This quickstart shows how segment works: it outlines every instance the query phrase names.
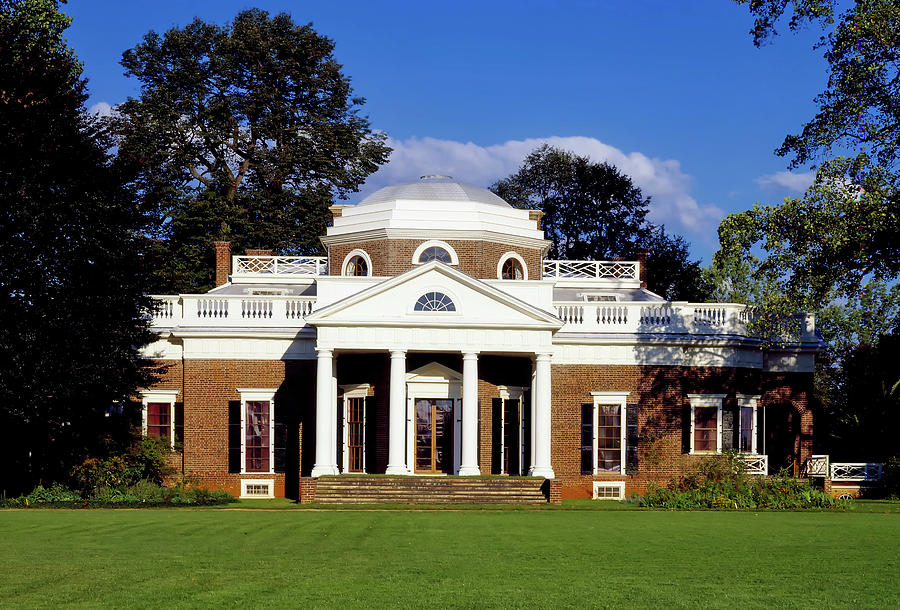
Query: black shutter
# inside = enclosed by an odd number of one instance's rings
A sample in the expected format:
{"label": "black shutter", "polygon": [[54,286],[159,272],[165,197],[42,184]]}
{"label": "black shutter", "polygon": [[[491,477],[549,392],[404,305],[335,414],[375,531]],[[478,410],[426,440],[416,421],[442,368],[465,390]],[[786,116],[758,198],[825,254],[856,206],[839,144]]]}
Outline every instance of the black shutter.
{"label": "black shutter", "polygon": [[682,409],[682,449],[683,453],[691,453],[691,421],[692,411],[689,404],[685,404]]}
{"label": "black shutter", "polygon": [[274,451],[274,472],[279,473],[286,472],[287,437],[288,423],[286,420],[287,409],[280,405],[275,404],[274,407],[274,437],[273,441]]}
{"label": "black shutter", "polygon": [[726,451],[735,450],[735,410],[729,407],[727,407],[722,410],[722,450]]}
{"label": "black shutter", "polygon": [[526,394],[523,398],[523,427],[522,425],[523,441],[522,443],[524,448],[523,455],[523,475],[529,471],[531,464],[531,407],[530,394]]}
{"label": "black shutter", "polygon": [[639,404],[628,404],[626,410],[626,446],[625,459],[626,457],[625,472],[628,475],[633,475],[638,473],[638,454],[639,432]]}
{"label": "black shutter", "polygon": [[174,436],[175,434],[174,442],[183,445],[184,441],[184,402],[176,402],[174,405]]}
{"label": "black shutter", "polygon": [[375,396],[366,396],[364,399],[364,414],[365,422],[363,446],[363,451],[365,462],[365,469],[367,473],[372,473],[376,471],[377,457],[375,451],[377,446],[376,439],[376,426],[377,420]]}
{"label": "black shutter", "polygon": [[503,427],[502,423],[503,407],[503,401],[500,397],[491,399],[492,409],[492,428],[491,463],[491,474],[502,474],[503,464],[502,456],[503,452]]}
{"label": "black shutter", "polygon": [[239,473],[241,469],[241,401],[228,401],[228,423],[227,428],[228,452],[228,473]]}
{"label": "black shutter", "polygon": [[760,406],[757,406],[757,454],[767,454],[768,448],[766,447],[765,422],[766,409]]}
{"label": "black shutter", "polygon": [[581,474],[593,474],[594,455],[593,452],[593,413],[594,407],[592,403],[581,403],[581,444],[580,448]]}

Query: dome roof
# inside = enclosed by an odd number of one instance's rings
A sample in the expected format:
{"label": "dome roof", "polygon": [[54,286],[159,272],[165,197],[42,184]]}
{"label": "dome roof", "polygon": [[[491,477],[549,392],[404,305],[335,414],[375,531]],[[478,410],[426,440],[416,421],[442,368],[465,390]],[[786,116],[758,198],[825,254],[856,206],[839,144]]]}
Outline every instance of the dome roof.
{"label": "dome roof", "polygon": [[363,199],[357,205],[362,206],[401,200],[426,201],[461,201],[474,202],[510,208],[508,203],[493,193],[486,189],[469,184],[456,181],[450,176],[434,175],[421,176],[419,181],[408,182],[384,187]]}

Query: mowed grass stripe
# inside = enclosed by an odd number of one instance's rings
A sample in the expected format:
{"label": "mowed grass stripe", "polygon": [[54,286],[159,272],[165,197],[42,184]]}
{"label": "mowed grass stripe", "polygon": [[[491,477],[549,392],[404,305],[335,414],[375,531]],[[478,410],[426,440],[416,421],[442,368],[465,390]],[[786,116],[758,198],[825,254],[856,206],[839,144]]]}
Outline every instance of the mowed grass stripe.
{"label": "mowed grass stripe", "polygon": [[391,512],[207,511],[179,510],[113,511],[28,511],[0,512],[0,607],[87,606],[91,607],[214,606],[479,606],[631,606],[720,607],[749,604],[784,607],[900,607],[900,517],[896,514],[822,513],[679,513],[635,511]]}

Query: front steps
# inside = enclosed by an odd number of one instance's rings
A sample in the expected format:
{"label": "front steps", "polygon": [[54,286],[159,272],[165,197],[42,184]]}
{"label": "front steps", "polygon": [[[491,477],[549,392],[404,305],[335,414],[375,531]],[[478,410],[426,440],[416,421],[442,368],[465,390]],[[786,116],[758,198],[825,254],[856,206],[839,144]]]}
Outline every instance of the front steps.
{"label": "front steps", "polygon": [[388,503],[421,504],[467,503],[486,504],[544,504],[551,500],[550,481],[542,478],[532,477],[498,477],[494,478],[443,476],[325,476],[301,481],[301,502],[313,502],[327,504],[365,504]]}

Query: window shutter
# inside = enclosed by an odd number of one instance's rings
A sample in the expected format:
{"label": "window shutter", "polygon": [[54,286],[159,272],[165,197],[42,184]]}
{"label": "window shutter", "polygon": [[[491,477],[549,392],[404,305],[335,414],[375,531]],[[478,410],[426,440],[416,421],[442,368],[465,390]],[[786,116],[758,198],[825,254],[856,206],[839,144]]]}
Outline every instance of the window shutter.
{"label": "window shutter", "polygon": [[766,429],[765,421],[766,409],[759,406],[757,408],[757,454],[767,454],[767,448],[765,442],[766,439],[765,434],[765,427]]}
{"label": "window shutter", "polygon": [[276,404],[274,407],[274,437],[273,441],[274,463],[274,472],[279,473],[286,472],[287,436],[288,426],[286,420],[286,409]]}
{"label": "window shutter", "polygon": [[593,438],[594,434],[593,421],[593,415],[594,405],[591,403],[581,403],[581,444],[580,448],[581,460],[581,474],[593,474],[594,455],[593,450]]}
{"label": "window shutter", "polygon": [[375,451],[376,447],[376,443],[372,442],[376,438],[376,425],[377,419],[375,411],[376,407],[375,396],[366,396],[364,399],[364,414],[365,422],[364,429],[363,450],[366,472],[371,473],[376,470],[377,459]]}
{"label": "window shutter", "polygon": [[639,404],[628,404],[626,408],[626,456],[625,473],[628,475],[633,475],[638,473],[638,453],[639,431]]}
{"label": "window shutter", "polygon": [[691,453],[691,445],[692,411],[689,404],[685,404],[682,409],[682,449],[683,453]]}
{"label": "window shutter", "polygon": [[241,426],[241,400],[228,401],[227,447],[228,459],[228,473],[239,473],[241,470],[241,437],[242,433]]}
{"label": "window shutter", "polygon": [[182,444],[184,443],[184,406],[183,402],[174,402],[174,436],[175,434],[174,442]]}
{"label": "window shutter", "polygon": [[734,409],[730,407],[727,407],[722,410],[722,447],[723,451],[727,451],[734,450],[735,446],[735,413]]}
{"label": "window shutter", "polygon": [[502,458],[503,450],[503,428],[502,424],[503,406],[503,401],[499,398],[494,398],[491,400],[492,408],[492,421],[491,474],[502,474],[503,462]]}
{"label": "window shutter", "polygon": [[523,439],[522,443],[524,448],[523,454],[524,470],[523,474],[527,473],[531,465],[531,405],[530,394],[526,394],[523,398],[523,425],[522,427]]}

